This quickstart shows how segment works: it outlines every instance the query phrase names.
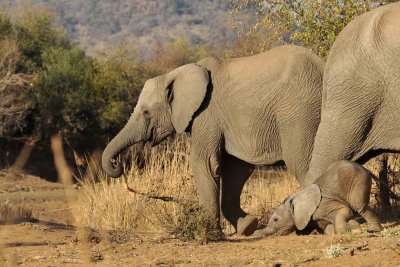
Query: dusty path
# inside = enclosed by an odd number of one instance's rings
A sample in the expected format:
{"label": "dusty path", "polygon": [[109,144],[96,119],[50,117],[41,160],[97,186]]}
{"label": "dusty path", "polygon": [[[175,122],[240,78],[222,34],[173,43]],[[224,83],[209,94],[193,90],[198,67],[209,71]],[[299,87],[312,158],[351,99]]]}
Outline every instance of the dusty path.
{"label": "dusty path", "polygon": [[[384,226],[389,229],[384,235],[350,234],[331,236],[321,235],[274,237],[259,240],[251,238],[228,237],[228,241],[204,244],[193,242],[185,242],[152,233],[139,233],[132,235],[113,233],[92,233],[72,226],[72,219],[65,198],[65,192],[61,185],[46,182],[37,178],[27,178],[8,181],[0,177],[0,200],[15,203],[23,202],[32,208],[34,217],[39,219],[31,222],[19,222],[0,225],[0,266],[59,266],[63,265],[80,266],[96,265],[101,266],[245,266],[400,266],[400,230],[399,221],[388,222]],[[334,258],[328,258],[325,251],[329,246],[340,244],[341,255]]]}

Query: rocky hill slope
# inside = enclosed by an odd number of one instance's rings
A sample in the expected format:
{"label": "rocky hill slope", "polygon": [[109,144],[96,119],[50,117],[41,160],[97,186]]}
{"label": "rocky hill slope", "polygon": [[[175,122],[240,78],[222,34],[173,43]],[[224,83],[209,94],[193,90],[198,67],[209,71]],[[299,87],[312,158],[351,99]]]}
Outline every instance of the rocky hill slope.
{"label": "rocky hill slope", "polygon": [[175,39],[182,38],[194,44],[207,44],[214,46],[219,43],[224,43],[232,41],[237,36],[228,24],[227,5],[215,0],[194,1],[190,0],[107,0],[87,0],[83,1],[73,0],[22,0],[14,1],[0,0],[0,6],[12,9],[19,5],[42,5],[54,11],[61,24],[65,26],[70,36],[90,53],[97,50],[103,50],[122,43],[137,44],[145,50],[155,44],[162,42],[167,39]]}

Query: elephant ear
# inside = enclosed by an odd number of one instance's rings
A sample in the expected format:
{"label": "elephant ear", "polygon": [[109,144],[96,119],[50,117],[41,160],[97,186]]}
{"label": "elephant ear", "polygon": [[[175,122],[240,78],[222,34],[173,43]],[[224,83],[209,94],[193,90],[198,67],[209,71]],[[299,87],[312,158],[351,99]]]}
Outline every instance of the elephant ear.
{"label": "elephant ear", "polygon": [[191,121],[194,114],[200,107],[206,95],[209,81],[208,70],[196,64],[187,64],[176,69],[168,74],[167,75],[169,83],[167,90],[167,97],[171,107],[171,115],[172,123],[177,133],[181,133],[185,131]]}
{"label": "elephant ear", "polygon": [[311,184],[300,191],[294,194],[290,200],[289,199],[289,204],[293,214],[295,225],[298,230],[302,230],[306,227],[310,220],[313,214],[319,205],[321,200],[321,192],[319,186],[315,184]]}

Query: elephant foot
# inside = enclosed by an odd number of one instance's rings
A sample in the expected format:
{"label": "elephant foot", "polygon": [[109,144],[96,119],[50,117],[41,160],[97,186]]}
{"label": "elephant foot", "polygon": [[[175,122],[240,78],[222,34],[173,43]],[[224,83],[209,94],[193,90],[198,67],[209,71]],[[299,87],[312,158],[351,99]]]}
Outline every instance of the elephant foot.
{"label": "elephant foot", "polygon": [[335,235],[335,229],[333,224],[328,224],[325,229],[324,232],[324,234],[331,235]]}
{"label": "elephant foot", "polygon": [[380,223],[376,223],[372,224],[369,224],[368,231],[369,232],[379,232],[383,230],[383,228]]}
{"label": "elephant foot", "polygon": [[353,233],[360,234],[362,233],[362,229],[358,222],[354,220],[349,220],[347,223],[347,227],[348,231]]}
{"label": "elephant foot", "polygon": [[239,235],[248,236],[252,235],[255,231],[257,227],[258,223],[258,219],[255,217],[251,215],[246,215],[245,217],[241,218],[238,219],[237,226],[237,234]]}

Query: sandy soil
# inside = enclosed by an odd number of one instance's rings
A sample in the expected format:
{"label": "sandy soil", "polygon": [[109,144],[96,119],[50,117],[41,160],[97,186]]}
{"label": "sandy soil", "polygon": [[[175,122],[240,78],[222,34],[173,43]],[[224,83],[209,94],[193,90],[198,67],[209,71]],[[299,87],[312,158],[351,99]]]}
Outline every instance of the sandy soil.
{"label": "sandy soil", "polygon": [[[195,242],[183,242],[171,237],[161,236],[154,233],[138,233],[131,235],[115,233],[100,233],[92,232],[73,226],[70,208],[78,203],[67,203],[63,186],[55,183],[50,183],[36,177],[26,176],[7,178],[0,176],[0,201],[25,205],[32,208],[34,220],[22,222],[18,221],[0,225],[0,266],[58,266],[62,265],[81,266],[97,265],[102,266],[261,266],[400,266],[400,219],[384,223],[385,227],[395,229],[393,233],[384,237],[380,234],[349,234],[332,236],[320,235],[273,237],[259,239],[230,236],[227,241],[202,244]],[[343,251],[340,256],[329,259],[324,251],[327,247],[339,244]],[[78,194],[79,190],[68,188],[69,193]]]}

